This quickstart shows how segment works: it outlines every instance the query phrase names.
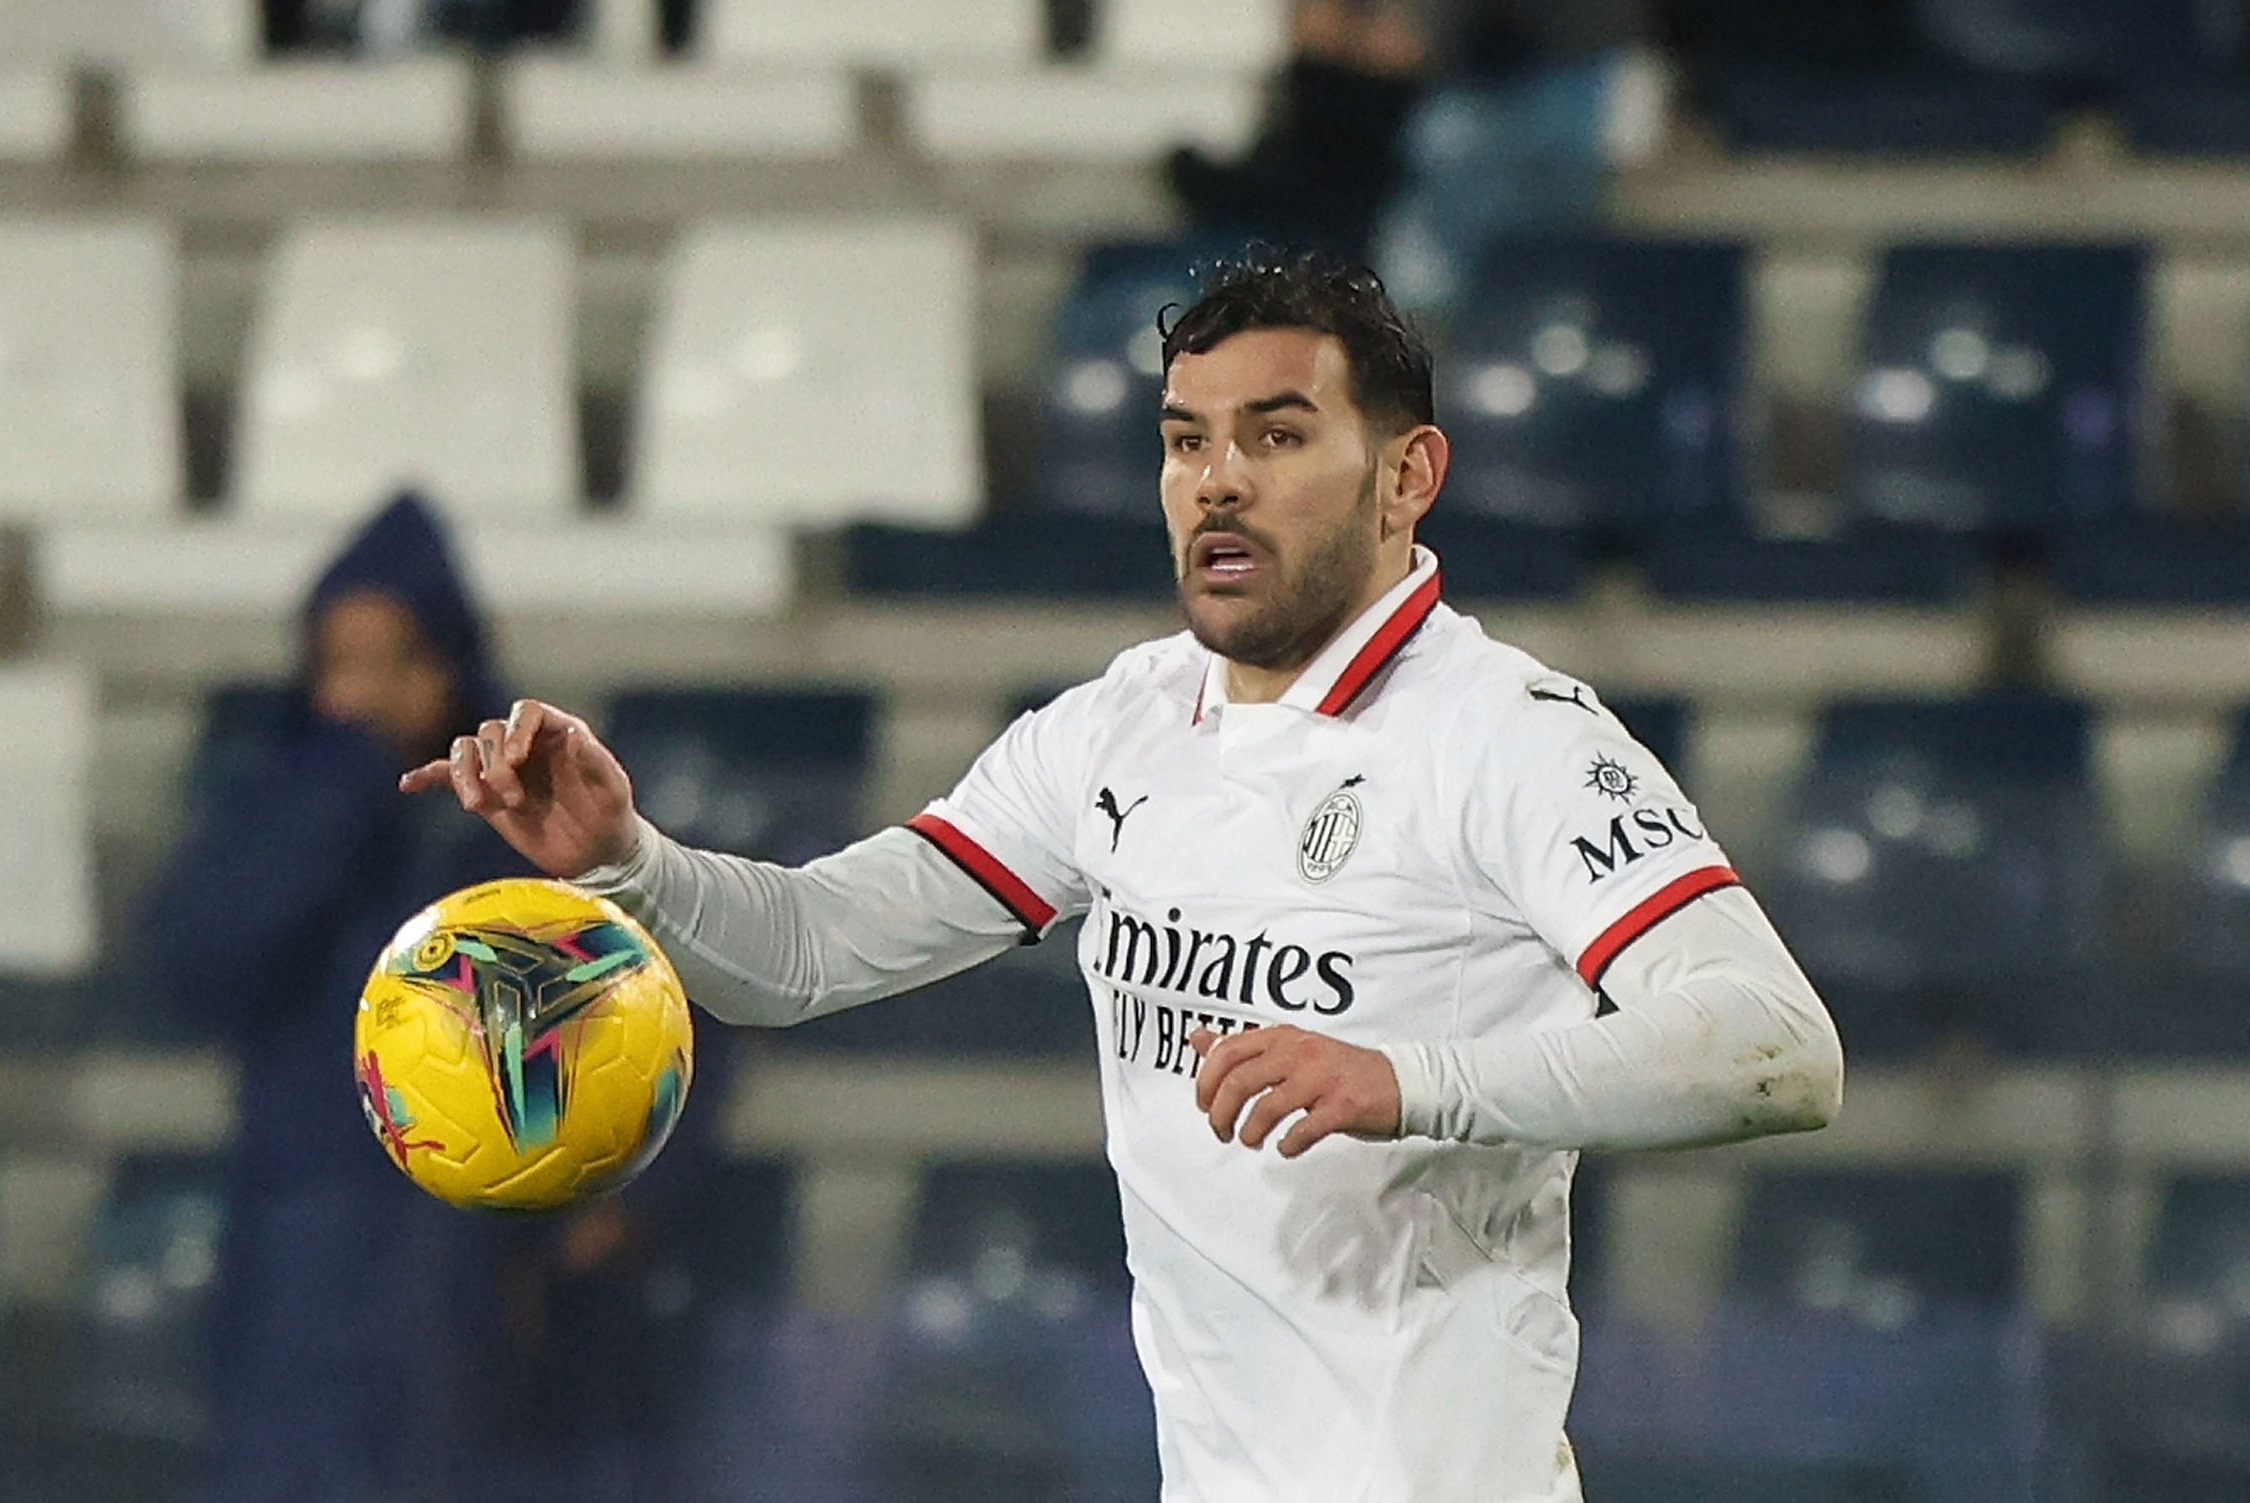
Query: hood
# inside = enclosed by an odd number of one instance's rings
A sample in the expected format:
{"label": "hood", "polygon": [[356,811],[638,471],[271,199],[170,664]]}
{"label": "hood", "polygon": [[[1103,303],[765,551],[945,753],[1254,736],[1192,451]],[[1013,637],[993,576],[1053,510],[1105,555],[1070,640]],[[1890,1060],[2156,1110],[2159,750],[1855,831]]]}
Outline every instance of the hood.
{"label": "hood", "polygon": [[377,513],[331,562],[314,587],[300,615],[301,636],[309,643],[312,626],[330,603],[349,593],[365,590],[381,591],[405,603],[414,615],[426,640],[456,671],[464,713],[479,719],[504,713],[505,704],[492,678],[484,625],[453,559],[444,525],[434,507],[415,491],[403,491]]}

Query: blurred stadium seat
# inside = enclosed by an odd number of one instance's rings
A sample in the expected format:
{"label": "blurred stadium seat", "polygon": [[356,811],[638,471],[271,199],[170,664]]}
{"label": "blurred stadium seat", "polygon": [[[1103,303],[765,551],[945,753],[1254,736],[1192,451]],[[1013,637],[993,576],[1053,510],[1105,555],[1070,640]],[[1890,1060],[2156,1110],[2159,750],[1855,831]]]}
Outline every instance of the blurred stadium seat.
{"label": "blurred stadium seat", "polygon": [[257,14],[252,0],[0,0],[0,60],[82,65],[118,65],[153,61],[219,67],[242,64],[251,57],[256,47]]}
{"label": "blurred stadium seat", "polygon": [[1691,703],[1678,696],[1604,696],[1604,702],[1637,740],[1658,758],[1679,783],[1688,784],[1690,777],[1690,737],[1694,712]]}
{"label": "blurred stadium seat", "polygon": [[866,1441],[898,1503],[980,1503],[991,1498],[1116,1503],[1153,1496],[1156,1487],[1153,1409],[1131,1342],[1122,1235],[1114,1186],[1100,1166],[940,1165],[926,1171],[907,1277],[893,1313],[890,1348]]}
{"label": "blurred stadium seat", "polygon": [[1044,46],[1044,15],[1037,0],[830,0],[815,6],[791,0],[705,0],[698,28],[698,48],[706,58],[745,62],[834,63],[893,68],[912,68],[949,61],[972,60],[1030,62]]}
{"label": "blurred stadium seat", "polygon": [[1257,73],[1280,66],[1289,45],[1289,10],[1282,0],[1240,0],[1217,8],[1193,0],[1103,0],[1097,9],[1094,45],[1097,56],[1107,63],[1162,69],[1177,67],[1184,38],[1192,37],[1198,53],[1227,59],[1229,66]]}
{"label": "blurred stadium seat", "polygon": [[143,1486],[155,1477],[178,1474],[201,1435],[205,1416],[203,1335],[214,1291],[225,1216],[221,1167],[213,1158],[138,1153],[120,1160],[91,1230],[79,1299],[72,1366],[66,1377],[72,1420],[119,1462],[146,1456]]}
{"label": "blurred stadium seat", "polygon": [[1964,530],[2017,529],[2051,532],[2125,513],[2140,503],[2147,385],[2143,342],[2146,254],[2138,245],[1897,245],[1885,251],[1863,331],[1861,359],[1847,418],[1846,501],[1866,517]]}
{"label": "blurred stadium seat", "polygon": [[1528,240],[1496,244],[1487,253],[1453,319],[1437,394],[1439,414],[1454,441],[1448,505],[1501,518],[1558,527],[1635,527],[1688,517],[1729,524],[1741,503],[1736,442],[1742,411],[1745,347],[1743,246],[1713,241]]}
{"label": "blurred stadium seat", "polygon": [[2089,713],[2083,704],[2019,690],[1999,690],[1957,701],[1864,700],[1835,703],[1821,711],[1813,761],[1787,822],[1785,865],[1760,885],[1775,921],[1824,992],[1850,1050],[1875,1058],[1911,1053],[1947,1036],[1963,1035],[1995,1048],[2032,1048],[2045,1038],[2037,1007],[2041,985],[2062,980],[2106,956],[2111,849],[2089,782]]}
{"label": "blurred stadium seat", "polygon": [[1161,314],[1168,305],[1188,306],[1196,294],[1195,267],[1231,248],[1224,242],[1111,242],[1087,250],[1071,290],[1054,315],[1040,401],[1036,468],[1030,501],[1049,510],[1149,520],[1154,512],[1154,472],[1161,455],[1156,425],[1163,381]]}
{"label": "blurred stadium seat", "polygon": [[75,127],[72,91],[68,76],[58,69],[32,66],[11,60],[0,62],[0,163],[23,164],[51,161],[61,156],[70,144]]}
{"label": "blurred stadium seat", "polygon": [[669,834],[691,844],[750,857],[795,864],[839,848],[862,833],[861,801],[874,749],[876,701],[866,692],[842,689],[648,689],[624,691],[610,705],[602,734],[634,778],[637,801],[647,816]]}
{"label": "blurred stadium seat", "polygon": [[345,523],[400,485],[426,486],[466,519],[560,520],[575,511],[580,496],[572,360],[573,249],[561,226],[537,221],[385,220],[300,223],[275,248],[255,321],[238,428],[240,455],[234,490],[238,515],[265,521]]}
{"label": "blurred stadium seat", "polygon": [[658,67],[535,53],[508,59],[502,67],[503,119],[511,151],[525,161],[704,160],[837,157],[851,149],[858,136],[857,100],[850,75],[837,68],[784,69],[695,64]]}
{"label": "blurred stadium seat", "polygon": [[947,532],[864,524],[847,534],[846,579],[854,594],[870,596],[1009,598],[1020,600],[1162,600],[1174,594],[1174,575],[1164,526],[1157,517],[1154,480],[1148,479],[1144,519],[1051,513],[1023,505],[1001,512],[971,530]]}
{"label": "blurred stadium seat", "polygon": [[173,236],[153,224],[50,219],[0,219],[0,518],[58,521],[162,518],[178,505],[184,489],[178,383],[175,247]]}
{"label": "blurred stadium seat", "polygon": [[2045,576],[2075,605],[2117,608],[2237,608],[2250,604],[2250,530],[2239,517],[2197,521],[2153,515],[2075,529],[2054,540],[2044,567]]}
{"label": "blurred stadium seat", "polygon": [[779,219],[701,225],[682,235],[663,271],[638,394],[630,504],[642,517],[833,525],[862,519],[954,526],[972,519],[981,505],[974,343],[974,248],[966,227],[948,220],[902,217],[859,221]]}
{"label": "blurred stadium seat", "polygon": [[2113,1332],[2088,1332],[2071,1343],[2071,1370],[2058,1415],[2067,1448],[2080,1454],[2088,1478],[2087,1503],[2134,1503],[2157,1498],[2185,1503],[2229,1503],[2250,1493],[2250,1414],[2242,1400],[2250,1385],[2250,1312],[2242,1293],[2250,1284],[2250,1181],[2236,1175],[2190,1173],[2164,1184],[2140,1270],[2140,1296],[2131,1317]]}
{"label": "blurred stadium seat", "polygon": [[0,722],[8,731],[0,740],[0,825],[10,857],[0,865],[0,973],[56,977],[83,969],[97,954],[91,765],[94,749],[96,691],[93,676],[69,664],[18,664],[0,666]]}
{"label": "blurred stadium seat", "polygon": [[1033,159],[1046,163],[1144,163],[1183,143],[1230,158],[1248,145],[1257,128],[1263,89],[1255,72],[1146,70],[1059,65],[1017,71],[931,71],[911,82],[906,101],[908,131],[919,149],[939,160]]}
{"label": "blurred stadium seat", "polygon": [[122,80],[118,105],[118,133],[131,156],[151,162],[405,162],[459,160],[468,150],[473,120],[473,73],[464,58],[429,56],[374,62],[299,58],[231,71],[152,65],[135,69]]}

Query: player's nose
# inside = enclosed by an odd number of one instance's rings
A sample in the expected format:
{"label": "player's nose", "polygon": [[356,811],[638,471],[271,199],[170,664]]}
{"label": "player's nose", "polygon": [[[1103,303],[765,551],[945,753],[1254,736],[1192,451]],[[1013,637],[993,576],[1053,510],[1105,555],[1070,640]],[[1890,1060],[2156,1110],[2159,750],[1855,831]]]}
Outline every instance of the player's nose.
{"label": "player's nose", "polygon": [[1231,442],[1212,448],[1210,459],[1203,471],[1196,492],[1196,501],[1204,509],[1239,506],[1252,499],[1249,469],[1239,446]]}

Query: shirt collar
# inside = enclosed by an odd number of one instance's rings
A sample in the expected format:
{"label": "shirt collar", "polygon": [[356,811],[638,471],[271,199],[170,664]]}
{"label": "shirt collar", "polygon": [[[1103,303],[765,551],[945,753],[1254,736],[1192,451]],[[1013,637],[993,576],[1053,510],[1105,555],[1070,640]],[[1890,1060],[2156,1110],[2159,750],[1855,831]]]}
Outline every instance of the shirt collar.
{"label": "shirt collar", "polygon": [[[1394,658],[1437,605],[1440,592],[1438,560],[1429,548],[1416,544],[1409,574],[1347,625],[1315,656],[1277,703],[1330,717],[1341,714]],[[1210,652],[1193,719],[1200,723],[1207,711],[1228,703],[1227,658]]]}

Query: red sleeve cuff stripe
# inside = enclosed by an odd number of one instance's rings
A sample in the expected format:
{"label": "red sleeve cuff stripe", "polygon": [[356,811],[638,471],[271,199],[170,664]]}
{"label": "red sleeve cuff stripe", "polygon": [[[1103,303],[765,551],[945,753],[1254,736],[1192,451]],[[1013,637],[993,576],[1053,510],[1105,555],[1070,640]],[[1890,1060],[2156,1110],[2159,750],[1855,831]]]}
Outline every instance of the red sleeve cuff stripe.
{"label": "red sleeve cuff stripe", "polygon": [[1693,871],[1671,882],[1613,923],[1582,953],[1576,968],[1589,986],[1596,986],[1610,963],[1627,946],[1661,920],[1708,892],[1741,884],[1737,873],[1728,867],[1716,866]]}
{"label": "red sleeve cuff stripe", "polygon": [[925,812],[907,821],[907,827],[932,843],[996,898],[1036,939],[1054,919],[1057,911],[994,856],[946,820]]}

